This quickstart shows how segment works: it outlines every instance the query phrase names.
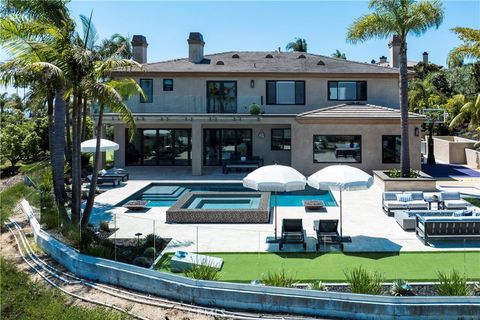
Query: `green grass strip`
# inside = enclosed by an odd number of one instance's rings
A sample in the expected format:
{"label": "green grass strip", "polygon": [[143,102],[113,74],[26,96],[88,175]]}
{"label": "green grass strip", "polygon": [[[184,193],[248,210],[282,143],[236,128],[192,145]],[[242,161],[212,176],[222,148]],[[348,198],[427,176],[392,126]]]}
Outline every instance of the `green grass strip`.
{"label": "green grass strip", "polygon": [[[248,282],[261,279],[263,275],[269,271],[276,271],[284,269],[294,274],[297,281],[309,282],[319,280],[330,282],[345,282],[344,272],[358,266],[362,266],[367,269],[381,273],[387,281],[402,279],[410,281],[436,281],[438,271],[446,272],[455,269],[471,281],[480,279],[480,251],[456,252],[416,252],[394,253],[339,253],[341,252],[319,254],[315,253],[206,253],[206,255],[223,258],[224,265],[220,273],[220,280],[232,282]],[[168,254],[157,266],[157,270],[169,272],[169,261],[172,254]]]}

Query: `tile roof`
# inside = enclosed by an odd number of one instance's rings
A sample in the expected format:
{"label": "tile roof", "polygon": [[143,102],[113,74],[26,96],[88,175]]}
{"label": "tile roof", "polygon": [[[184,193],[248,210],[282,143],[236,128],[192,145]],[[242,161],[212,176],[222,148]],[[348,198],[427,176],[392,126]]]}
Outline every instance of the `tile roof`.
{"label": "tile roof", "polygon": [[[307,112],[297,115],[296,119],[314,119],[343,118],[341,119],[348,118],[361,119],[365,118],[388,119],[400,119],[400,111],[397,109],[369,104],[340,104],[333,106],[327,107]],[[415,113],[409,112],[409,119],[423,119],[424,116]]]}
{"label": "tile roof", "polygon": [[148,63],[143,65],[145,71],[150,72],[186,72],[190,73],[194,72],[221,73],[300,73],[323,74],[353,74],[358,73],[375,74],[398,75],[398,69],[367,63],[358,62],[324,56],[315,54],[299,52],[255,51],[257,52],[243,51],[228,52],[206,55],[201,63],[196,64],[191,62],[186,58],[153,63]]}

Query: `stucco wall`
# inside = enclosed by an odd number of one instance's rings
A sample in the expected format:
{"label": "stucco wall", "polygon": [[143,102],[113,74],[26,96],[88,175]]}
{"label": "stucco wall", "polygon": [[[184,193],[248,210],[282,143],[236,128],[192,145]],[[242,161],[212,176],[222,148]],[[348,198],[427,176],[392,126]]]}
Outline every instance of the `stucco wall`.
{"label": "stucco wall", "polygon": [[[153,79],[153,93],[154,97],[152,103],[141,103],[138,96],[130,98],[127,103],[133,112],[140,113],[158,112],[169,113],[206,113],[207,100],[206,95],[206,80],[237,80],[237,113],[249,113],[248,106],[254,102],[260,104],[263,99],[262,109],[267,113],[299,113],[349,101],[328,101],[327,93],[328,89],[327,81],[344,80],[367,80],[367,101],[361,102],[389,107],[398,108],[398,77],[382,78],[369,76],[360,78],[356,77],[350,77],[340,78],[336,77],[316,78],[310,78],[289,76],[275,77],[266,76],[254,77],[241,77],[233,75],[226,77],[215,76],[209,77],[166,76]],[[266,105],[266,80],[305,80],[306,100],[306,105]],[[174,91],[163,91],[163,78],[174,79]],[[254,79],[254,89],[250,85],[250,81]],[[144,79],[152,79],[152,76],[145,75]]]}
{"label": "stucco wall", "polygon": [[[381,170],[393,168],[398,168],[400,164],[382,163],[382,135],[400,135],[400,128],[399,124],[381,124],[357,123],[356,125],[350,124],[305,124],[297,123],[292,125],[292,157],[292,166],[304,174],[309,175],[327,166],[339,163],[313,163],[313,136],[322,134],[343,135],[361,135],[361,145],[362,149],[361,158],[361,163],[344,163],[362,169],[370,173],[374,170]],[[414,135],[414,128],[419,125],[410,124],[410,159],[412,168],[417,170],[421,168],[420,138]]]}

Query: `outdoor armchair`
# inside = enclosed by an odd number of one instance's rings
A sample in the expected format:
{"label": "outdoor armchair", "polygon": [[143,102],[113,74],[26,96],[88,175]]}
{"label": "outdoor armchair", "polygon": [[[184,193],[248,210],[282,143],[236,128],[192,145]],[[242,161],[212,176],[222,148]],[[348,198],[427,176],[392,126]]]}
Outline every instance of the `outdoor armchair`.
{"label": "outdoor armchair", "polygon": [[457,192],[441,192],[439,195],[439,200],[443,208],[448,210],[457,209],[466,209],[468,205],[468,202],[461,198],[460,194]]}
{"label": "outdoor armchair", "polygon": [[321,243],[330,243],[341,244],[341,239],[338,230],[338,223],[339,223],[338,219],[322,219],[314,221],[314,229],[317,235],[317,239],[316,250],[318,251]]}
{"label": "outdoor armchair", "polygon": [[305,231],[303,228],[303,224],[302,219],[283,219],[282,226],[282,230],[281,237],[279,245],[279,249],[282,250],[284,244],[289,243],[294,243],[301,244],[306,251],[306,238]]}

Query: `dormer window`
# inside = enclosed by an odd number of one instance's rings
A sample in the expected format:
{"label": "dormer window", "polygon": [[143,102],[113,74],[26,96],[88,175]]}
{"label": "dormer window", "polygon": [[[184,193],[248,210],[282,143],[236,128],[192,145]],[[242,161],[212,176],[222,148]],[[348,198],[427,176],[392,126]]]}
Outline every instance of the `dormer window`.
{"label": "dormer window", "polygon": [[317,64],[317,65],[321,65],[321,66],[325,65],[325,64],[321,59]]}
{"label": "dormer window", "polygon": [[224,62],[222,61],[218,61],[217,60],[216,65],[224,65]]}
{"label": "dormer window", "polygon": [[298,56],[298,59],[306,59],[306,56],[302,54]]}
{"label": "dormer window", "polygon": [[268,54],[264,57],[267,58],[269,58],[270,59],[274,57],[270,54]]}
{"label": "dormer window", "polygon": [[235,59],[239,59],[241,57],[237,54],[235,54],[231,56],[233,57],[231,58]]}

